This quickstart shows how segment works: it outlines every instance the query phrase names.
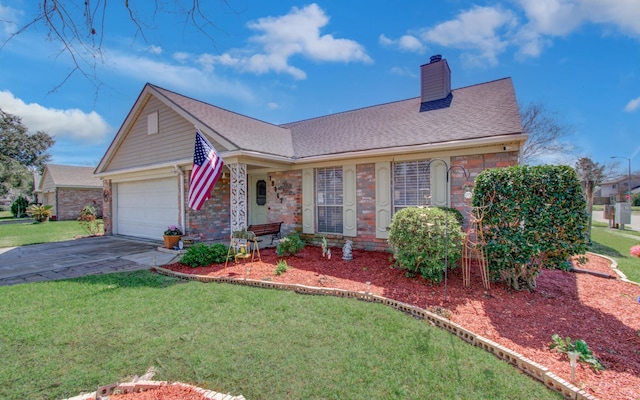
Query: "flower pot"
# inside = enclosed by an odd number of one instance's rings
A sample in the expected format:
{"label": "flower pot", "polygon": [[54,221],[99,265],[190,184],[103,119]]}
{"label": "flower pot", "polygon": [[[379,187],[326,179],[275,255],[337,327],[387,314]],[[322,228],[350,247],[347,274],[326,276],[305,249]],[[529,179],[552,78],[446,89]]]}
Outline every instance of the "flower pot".
{"label": "flower pot", "polygon": [[174,249],[174,247],[178,246],[179,239],[183,236],[177,235],[165,235],[163,236],[164,240],[164,248],[170,249]]}

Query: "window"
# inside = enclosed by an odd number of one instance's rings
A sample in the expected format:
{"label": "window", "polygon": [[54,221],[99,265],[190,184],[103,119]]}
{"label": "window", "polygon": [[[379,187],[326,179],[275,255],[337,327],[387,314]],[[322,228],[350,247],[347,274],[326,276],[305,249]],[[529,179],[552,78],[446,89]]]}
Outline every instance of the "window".
{"label": "window", "polygon": [[422,160],[418,161],[400,162],[393,164],[393,176],[392,180],[393,184],[393,211],[395,212],[403,208],[411,206],[422,206],[431,204],[431,189],[429,160]]}
{"label": "window", "polygon": [[322,168],[316,169],[316,185],[317,231],[328,233],[343,233],[343,171],[341,167],[336,168]]}
{"label": "window", "polygon": [[261,206],[266,204],[267,188],[266,181],[264,180],[258,180],[256,183],[256,203]]}

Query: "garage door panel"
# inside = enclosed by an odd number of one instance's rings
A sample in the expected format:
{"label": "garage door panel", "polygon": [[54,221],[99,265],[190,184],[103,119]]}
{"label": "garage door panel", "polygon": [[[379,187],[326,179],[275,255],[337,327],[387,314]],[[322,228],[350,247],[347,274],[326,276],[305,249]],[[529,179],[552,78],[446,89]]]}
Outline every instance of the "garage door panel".
{"label": "garage door panel", "polygon": [[160,179],[118,183],[117,200],[117,234],[155,239],[160,239],[164,230],[170,225],[179,224],[178,191],[178,185],[177,178]]}

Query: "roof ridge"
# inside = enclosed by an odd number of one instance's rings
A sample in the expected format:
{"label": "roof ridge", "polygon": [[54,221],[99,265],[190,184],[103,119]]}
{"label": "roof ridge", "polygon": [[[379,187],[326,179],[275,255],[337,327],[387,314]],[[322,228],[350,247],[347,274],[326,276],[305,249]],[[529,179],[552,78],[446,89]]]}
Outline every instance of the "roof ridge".
{"label": "roof ridge", "polygon": [[[156,89],[174,94],[183,98],[191,100],[226,112],[245,118],[251,119],[255,121],[276,127],[286,129],[279,125],[269,122],[250,116],[222,107],[214,105],[208,102],[191,97],[159,86],[151,83],[146,83],[150,86]],[[194,115],[189,112],[189,114]]]}
{"label": "roof ridge", "polygon": [[[399,100],[390,101],[386,102],[357,108],[323,115],[290,122],[277,125],[277,126],[282,127],[286,127],[302,123],[334,116],[341,115],[364,110],[393,104],[415,100],[420,98],[420,96],[415,96],[410,98]],[[493,83],[504,80],[510,80],[512,77],[505,77],[489,81],[465,86],[451,90],[452,93],[462,90],[474,87]]]}

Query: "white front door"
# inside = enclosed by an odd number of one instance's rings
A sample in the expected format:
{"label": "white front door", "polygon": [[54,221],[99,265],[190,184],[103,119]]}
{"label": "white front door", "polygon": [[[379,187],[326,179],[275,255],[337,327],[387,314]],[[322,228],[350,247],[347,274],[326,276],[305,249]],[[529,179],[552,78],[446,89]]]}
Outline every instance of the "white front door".
{"label": "white front door", "polygon": [[252,225],[264,224],[268,222],[268,208],[267,203],[268,177],[267,175],[251,175],[249,181],[249,206],[250,217],[249,224]]}

